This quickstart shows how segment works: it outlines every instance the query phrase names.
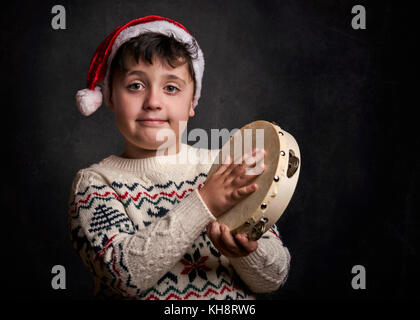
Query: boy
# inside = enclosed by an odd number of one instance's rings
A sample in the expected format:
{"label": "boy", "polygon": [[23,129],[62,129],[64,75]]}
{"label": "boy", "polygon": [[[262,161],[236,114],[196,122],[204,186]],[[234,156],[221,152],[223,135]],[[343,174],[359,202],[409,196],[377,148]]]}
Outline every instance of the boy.
{"label": "boy", "polygon": [[[72,186],[69,225],[73,245],[94,277],[96,297],[144,299],[255,299],[255,293],[275,291],[286,279],[290,261],[289,251],[282,244],[275,226],[258,241],[252,241],[242,235],[232,237],[227,226],[219,225],[215,219],[258,188],[252,181],[256,176],[245,174],[246,168],[256,165],[265,155],[264,150],[255,150],[243,157],[239,163],[228,158],[214,175],[206,179],[212,162],[197,161],[204,150],[212,160],[218,154],[218,150],[197,149],[180,142],[183,128],[180,124],[192,117],[200,96],[204,61],[200,47],[184,26],[172,20],[156,16],[149,16],[134,20],[114,30],[99,46],[92,60],[88,78],[88,88],[77,92],[77,104],[82,114],[89,115],[101,105],[102,99],[98,84],[103,81],[106,104],[114,114],[117,125],[125,141],[125,152],[120,156],[113,155],[77,173]],[[163,144],[157,137],[162,130],[169,130],[176,137],[171,146],[174,153],[159,154]],[[180,162],[186,154],[190,162]]]}

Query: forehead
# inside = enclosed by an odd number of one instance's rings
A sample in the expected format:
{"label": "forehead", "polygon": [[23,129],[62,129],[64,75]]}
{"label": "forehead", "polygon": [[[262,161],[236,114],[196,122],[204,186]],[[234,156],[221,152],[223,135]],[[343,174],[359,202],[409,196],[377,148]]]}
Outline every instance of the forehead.
{"label": "forehead", "polygon": [[152,58],[151,63],[147,61],[140,57],[138,61],[131,55],[126,55],[123,59],[122,71],[125,76],[129,74],[132,70],[155,71],[159,71],[167,73],[173,73],[188,79],[188,78],[192,80],[188,69],[188,64],[184,59],[180,58],[176,61],[168,62],[167,59],[156,56]]}

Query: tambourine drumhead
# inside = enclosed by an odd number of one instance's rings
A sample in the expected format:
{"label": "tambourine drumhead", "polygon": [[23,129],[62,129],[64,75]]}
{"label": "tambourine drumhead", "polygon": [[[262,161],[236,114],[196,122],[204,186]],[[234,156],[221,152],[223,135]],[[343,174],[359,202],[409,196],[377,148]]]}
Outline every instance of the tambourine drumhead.
{"label": "tambourine drumhead", "polygon": [[256,240],[278,220],[286,208],[295,190],[300,170],[300,151],[295,139],[288,133],[275,124],[267,121],[259,120],[246,125],[236,132],[222,148],[215,160],[208,174],[209,178],[218,168],[229,154],[232,159],[236,159],[255,148],[265,149],[266,153],[264,172],[256,177],[252,182],[258,184],[258,189],[238,203],[228,211],[218,218],[219,223],[227,224],[233,234],[238,233],[245,233],[252,239]]}

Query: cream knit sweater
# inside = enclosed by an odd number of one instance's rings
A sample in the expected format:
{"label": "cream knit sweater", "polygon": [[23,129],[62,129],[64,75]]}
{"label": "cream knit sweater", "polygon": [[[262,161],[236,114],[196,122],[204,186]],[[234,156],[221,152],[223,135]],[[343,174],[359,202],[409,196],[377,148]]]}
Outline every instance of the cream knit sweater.
{"label": "cream knit sweater", "polygon": [[[206,225],[216,220],[198,193],[205,181],[212,162],[219,150],[199,149],[183,144],[179,154],[171,156],[159,156],[143,159],[126,159],[113,155],[100,162],[78,172],[73,182],[70,201],[69,228],[74,247],[93,276],[95,285],[95,295],[103,297],[142,299],[256,299],[255,293],[271,292],[278,289],[286,280],[290,261],[289,251],[283,246],[275,224],[258,242],[258,249],[245,257],[229,258],[221,255],[206,235]],[[188,157],[189,163],[174,164],[184,158]]]}

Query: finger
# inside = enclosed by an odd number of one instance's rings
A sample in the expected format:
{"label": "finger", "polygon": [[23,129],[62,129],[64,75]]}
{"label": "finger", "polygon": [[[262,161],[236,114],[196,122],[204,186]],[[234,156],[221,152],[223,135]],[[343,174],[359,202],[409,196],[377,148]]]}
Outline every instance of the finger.
{"label": "finger", "polygon": [[238,246],[235,241],[231,234],[229,229],[226,225],[222,224],[220,225],[221,233],[221,238],[223,246],[224,247],[231,253],[234,255],[242,256],[247,254],[247,252]]}
{"label": "finger", "polygon": [[242,178],[245,174],[247,169],[245,163],[240,164],[242,165],[238,165],[231,171],[230,175],[225,178],[225,183],[228,184],[232,184],[239,187],[243,186]]}
{"label": "finger", "polygon": [[258,153],[258,149],[253,149],[252,151],[248,152],[243,155],[238,157],[233,161],[228,169],[224,172],[225,174],[225,178],[224,183],[226,184],[230,184],[238,177],[244,175],[247,166],[246,161],[252,154],[255,155]]}
{"label": "finger", "polygon": [[243,175],[249,179],[251,179],[263,173],[265,169],[265,164],[263,159],[262,159],[253,167],[247,167]]}
{"label": "finger", "polygon": [[235,239],[242,248],[248,252],[246,253],[250,253],[254,251],[258,248],[258,242],[256,241],[250,240],[246,235],[242,234],[236,234],[235,237]]}
{"label": "finger", "polygon": [[221,237],[220,224],[216,221],[214,221],[214,222],[208,225],[207,228],[207,235],[209,239],[210,239],[217,250],[223,255],[229,257],[237,257],[244,256],[246,251],[247,250],[243,250],[243,253],[239,254],[229,251],[223,243],[222,239],[221,241]]}
{"label": "finger", "polygon": [[211,226],[210,233],[211,237],[212,235],[213,240],[218,239],[216,238],[220,237],[220,227],[218,222],[216,221],[214,221]]}
{"label": "finger", "polygon": [[223,172],[223,174],[225,177],[229,175],[236,166],[235,161],[231,158],[233,157],[228,156],[230,161],[226,168]]}
{"label": "finger", "polygon": [[225,172],[227,168],[231,165],[232,159],[230,156],[231,155],[228,155],[220,166],[216,172],[217,173],[221,175]]}
{"label": "finger", "polygon": [[220,233],[220,227],[217,221],[214,221],[214,222],[208,225],[207,228],[207,235],[208,237],[212,242],[215,247],[221,254],[226,256],[229,257],[233,255],[222,245],[221,246]]}
{"label": "finger", "polygon": [[219,227],[217,224],[217,221],[215,221],[213,222],[207,226],[207,236],[213,243],[217,248],[216,242],[216,239],[217,235],[216,230],[220,228]]}
{"label": "finger", "polygon": [[241,175],[234,178],[232,182],[233,185],[236,186],[240,187],[250,183],[253,180],[258,176],[264,172],[266,166],[265,165],[263,161],[261,161],[258,165],[252,168],[248,168],[248,167],[244,168]]}
{"label": "finger", "polygon": [[248,159],[252,159],[255,157],[260,154],[261,150],[257,148],[255,148],[253,149],[248,151],[243,154],[241,154],[237,157],[235,158],[234,163],[236,164],[240,164],[244,163],[247,164],[247,161],[252,161]]}
{"label": "finger", "polygon": [[247,153],[242,157],[241,162],[234,162],[239,164],[235,165],[226,172],[230,175],[226,175],[225,182],[228,184],[233,183],[238,186],[244,185],[246,182],[242,181],[245,176],[254,175],[258,175],[263,172],[264,164],[265,150],[258,149],[254,149],[251,153]]}
{"label": "finger", "polygon": [[251,155],[246,157],[245,161],[247,166],[249,167],[253,167],[254,166],[260,161],[265,158],[266,154],[267,154],[265,150],[263,149],[257,149],[257,151]]}
{"label": "finger", "polygon": [[220,251],[221,245],[220,234],[221,234],[220,230],[220,226],[218,222],[216,221],[214,221],[211,226],[210,231],[210,232],[208,235],[210,239],[218,250]]}
{"label": "finger", "polygon": [[231,172],[236,168],[239,166],[243,165],[245,168],[246,164],[246,159],[247,159],[257,154],[259,149],[254,149],[250,151],[249,151],[242,155],[242,154],[235,158],[232,162],[229,168],[228,167],[229,171],[225,172],[229,174]]}
{"label": "finger", "polygon": [[239,200],[252,193],[258,190],[258,185],[254,183],[237,189],[232,192],[232,195],[231,195],[234,200]]}

